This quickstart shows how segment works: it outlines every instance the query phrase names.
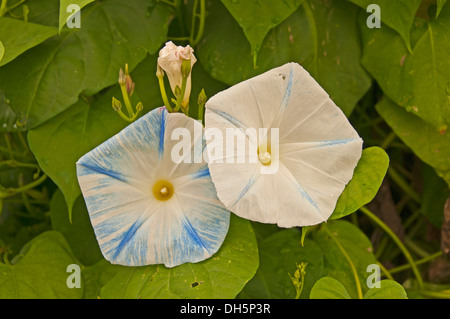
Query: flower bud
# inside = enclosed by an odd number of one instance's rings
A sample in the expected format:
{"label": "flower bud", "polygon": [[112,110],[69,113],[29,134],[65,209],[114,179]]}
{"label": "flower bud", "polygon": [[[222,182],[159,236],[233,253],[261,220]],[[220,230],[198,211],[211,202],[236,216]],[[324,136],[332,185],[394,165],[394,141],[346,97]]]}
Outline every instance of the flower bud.
{"label": "flower bud", "polygon": [[203,88],[199,94],[198,99],[198,105],[200,106],[204,106],[206,104],[207,98],[206,94],[204,89]]}
{"label": "flower bud", "polygon": [[[193,65],[195,64],[197,60],[192,52],[194,51],[188,44],[186,47],[180,46],[176,46],[173,42],[169,41],[164,45],[166,46],[159,51],[158,65],[167,75],[173,94],[177,96],[175,91],[177,86],[181,88],[183,77],[187,79],[185,93],[183,100],[183,104],[187,104],[191,90],[191,73]],[[159,71],[157,69],[157,76]]]}

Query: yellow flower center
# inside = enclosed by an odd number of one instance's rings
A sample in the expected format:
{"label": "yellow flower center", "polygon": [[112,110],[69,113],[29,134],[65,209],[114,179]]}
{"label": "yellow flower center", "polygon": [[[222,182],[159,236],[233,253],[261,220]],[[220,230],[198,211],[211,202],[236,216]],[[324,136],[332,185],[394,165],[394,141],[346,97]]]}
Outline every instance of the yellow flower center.
{"label": "yellow flower center", "polygon": [[271,163],[272,157],[271,159],[270,147],[266,147],[267,149],[263,151],[260,152],[260,150],[258,147],[258,158],[261,163],[261,164],[265,165],[269,165]]}
{"label": "yellow flower center", "polygon": [[159,180],[154,184],[153,189],[153,193],[156,199],[163,201],[169,200],[172,196],[174,192],[174,188],[172,184],[169,182],[165,180]]}

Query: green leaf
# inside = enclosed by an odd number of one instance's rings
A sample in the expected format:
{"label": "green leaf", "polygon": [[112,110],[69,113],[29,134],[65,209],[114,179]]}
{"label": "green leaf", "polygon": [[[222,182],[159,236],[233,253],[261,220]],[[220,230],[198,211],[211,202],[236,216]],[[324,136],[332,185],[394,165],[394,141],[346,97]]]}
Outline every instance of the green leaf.
{"label": "green leaf", "polygon": [[[367,268],[369,265],[378,263],[373,253],[373,248],[371,242],[359,228],[347,221],[339,220],[337,221],[329,221],[320,228],[311,238],[321,249],[324,254],[324,267],[323,276],[327,276],[335,278],[339,278],[339,280],[345,287],[352,298],[357,298],[357,284],[354,271],[346,257],[337,243],[339,244],[348,256],[355,269],[359,282],[360,287],[363,294],[367,291],[366,279],[368,275]],[[309,244],[306,240],[305,247]]]}
{"label": "green leaf", "polygon": [[303,0],[288,0],[284,1],[272,0],[257,0],[251,1],[221,0],[231,14],[242,28],[246,37],[250,43],[251,47],[251,52],[254,56],[254,61],[256,61],[256,56],[259,51],[263,41],[269,31],[278,25],[293,13],[299,6]]}
{"label": "green leaf", "polygon": [[276,27],[269,31],[258,54],[258,67],[254,69],[250,46],[240,26],[228,12],[219,1],[212,1],[207,9],[209,13],[206,19],[205,32],[197,51],[199,59],[212,77],[227,84],[232,85],[259,74],[289,62],[297,62],[307,69],[318,82],[329,94],[336,104],[342,108],[345,113],[349,115],[358,101],[370,87],[371,81],[367,73],[360,64],[361,50],[357,19],[358,7],[345,1],[334,1],[315,0],[304,1],[302,6]]}
{"label": "green leaf", "polygon": [[2,63],[2,58],[3,60],[5,50],[4,45],[2,41],[0,41],[0,63]]}
{"label": "green leaf", "polygon": [[396,134],[421,160],[434,168],[440,177],[444,179],[450,187],[450,147],[450,134],[447,132],[442,134],[435,130],[435,128],[421,120],[419,117],[407,112],[387,98],[383,98],[375,107],[378,112],[393,130]]}
{"label": "green leaf", "polygon": [[302,262],[307,262],[305,280],[302,292],[300,298],[307,298],[310,290],[316,280],[322,276],[324,265],[323,253],[319,246],[313,241],[309,241],[302,248],[301,241],[301,235],[298,229],[293,228],[280,231],[259,242],[258,246],[260,253],[260,266],[255,276],[245,287],[239,297],[244,298],[272,298],[291,299],[296,296],[296,291],[293,285],[289,274],[293,275],[296,269],[296,265]]}
{"label": "green leaf", "polygon": [[428,21],[416,19],[411,32],[411,40],[413,49],[412,53],[408,52],[400,36],[389,28],[369,29],[361,22],[364,47],[362,60],[363,64],[376,80],[385,94],[397,104],[416,115],[429,124],[437,131],[445,133],[450,123],[450,99],[448,98],[450,90],[450,60],[447,55],[450,50],[450,5],[446,4],[443,8],[439,18]]}
{"label": "green leaf", "polygon": [[114,265],[102,258],[101,260],[90,266],[82,268],[82,272],[84,287],[84,292],[83,299],[98,299],[100,296],[101,288],[108,282],[117,274],[120,269],[120,266]]}
{"label": "green leaf", "polygon": [[71,18],[76,12],[73,12],[73,10],[69,10],[69,6],[72,5],[76,5],[80,8],[78,9],[80,10],[84,7],[90,3],[94,1],[95,0],[60,0],[59,24],[59,29],[60,33],[61,31],[64,26]]}
{"label": "green leaf", "polygon": [[378,147],[371,147],[363,150],[361,158],[354,172],[353,178],[347,185],[337,202],[336,207],[329,219],[337,219],[349,215],[368,203],[375,197],[387,171],[389,164],[389,158],[385,151]]}
{"label": "green leaf", "polygon": [[72,222],[69,221],[68,209],[63,195],[61,191],[57,190],[52,198],[50,206],[50,214],[52,229],[62,233],[69,245],[75,257],[85,266],[93,264],[103,258],[95,236],[85,204],[82,197],[80,196],[73,207]]}
{"label": "green leaf", "polygon": [[41,299],[45,298],[54,299],[81,298],[83,291],[83,287],[70,289],[67,285],[67,279],[70,274],[66,270],[68,265],[78,263],[73,256],[68,245],[61,234],[55,231],[50,231],[37,236],[24,247],[19,255],[13,260],[11,265],[0,263],[0,298],[27,299]]}
{"label": "green leaf", "polygon": [[351,299],[351,298],[343,284],[337,280],[333,278],[329,277],[323,277],[316,282],[311,290],[310,299]]}
{"label": "green leaf", "polygon": [[437,8],[436,13],[436,17],[437,19],[439,15],[442,10],[442,9],[445,5],[447,1],[448,0],[437,0]]}
{"label": "green leaf", "polygon": [[[4,52],[3,59],[0,58],[0,65],[1,66],[6,64],[13,60],[22,53],[52,37],[57,34],[57,30],[55,28],[6,17],[0,18],[0,41],[2,42]],[[0,49],[0,57],[2,56],[0,47]]]}
{"label": "green leaf", "polygon": [[63,193],[69,209],[69,217],[71,221],[72,208],[75,201],[81,194],[77,179],[75,164],[81,156],[93,149],[121,130],[130,123],[123,121],[112,108],[111,104],[112,96],[120,97],[120,91],[116,88],[107,92],[90,105],[81,100],[59,115],[35,129],[30,130],[28,134],[29,146],[43,171],[56,183]]}
{"label": "green leaf", "polygon": [[398,283],[392,280],[382,280],[379,282],[380,286],[379,288],[374,287],[368,290],[364,296],[364,299],[408,299],[405,289]]}
{"label": "green leaf", "polygon": [[225,240],[219,251],[207,260],[197,263],[188,263],[172,268],[167,268],[161,265],[156,265],[141,267],[121,267],[119,273],[104,286],[101,292],[101,298],[134,298],[190,298],[234,298],[244,286],[254,275],[258,267],[258,251],[255,237],[250,222],[232,214],[229,231]]}
{"label": "green leaf", "polygon": [[[323,277],[315,283],[311,291],[310,299],[352,299],[343,284],[334,278],[328,277]],[[392,280],[383,280],[379,282],[380,286],[379,288],[375,287],[369,289],[363,297],[365,299],[407,299],[406,291],[404,289],[400,284]]]}
{"label": "green leaf", "polygon": [[[380,17],[382,22],[397,32],[402,38],[407,48],[410,48],[410,32],[414,19],[416,13],[422,0],[398,0],[394,1],[390,0],[379,0],[375,2],[372,0],[348,0],[359,6],[366,11],[368,6],[371,4],[377,4],[380,8]],[[363,16],[368,17],[371,13],[370,11]],[[363,25],[362,27],[368,27]]]}
{"label": "green leaf", "polygon": [[44,25],[58,29],[59,15],[59,0],[26,0],[26,2],[10,11],[11,16],[20,17],[24,15],[24,6],[27,6],[29,11],[27,17],[28,22]]}
{"label": "green leaf", "polygon": [[88,12],[83,14],[81,29],[72,29],[48,40],[23,54],[12,62],[0,68],[0,88],[11,102],[11,106],[27,128],[33,128],[60,113],[75,103],[81,93],[89,96],[117,82],[119,68],[128,63],[131,71],[146,56],[147,52],[155,53],[166,38],[170,13],[168,6],[158,4],[149,12],[149,3],[145,0],[128,1],[122,0],[111,0],[93,3]]}

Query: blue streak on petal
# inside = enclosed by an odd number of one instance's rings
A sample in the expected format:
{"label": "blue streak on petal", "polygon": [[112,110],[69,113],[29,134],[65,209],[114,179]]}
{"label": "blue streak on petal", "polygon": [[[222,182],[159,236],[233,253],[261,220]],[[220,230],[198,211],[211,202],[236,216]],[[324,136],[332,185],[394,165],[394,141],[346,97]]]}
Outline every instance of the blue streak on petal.
{"label": "blue streak on petal", "polygon": [[321,211],[317,205],[317,204],[308,194],[303,188],[300,184],[298,184],[298,188],[299,190],[301,195],[308,200],[309,203],[313,206],[321,213]]}
{"label": "blue streak on petal", "polygon": [[197,232],[194,228],[190,222],[187,218],[183,218],[182,221],[183,226],[184,228],[197,245],[203,248],[208,252],[210,251],[208,249],[199,236]]}
{"label": "blue streak on petal", "polygon": [[210,109],[212,112],[224,118],[225,119],[237,128],[239,128],[245,130],[246,128],[246,126],[244,124],[225,112],[214,109]]}
{"label": "blue streak on petal", "polygon": [[159,155],[160,159],[162,158],[164,150],[164,140],[165,130],[166,114],[166,110],[164,109],[160,109],[161,115],[160,129],[159,136]]}
{"label": "blue streak on petal", "polygon": [[210,177],[210,173],[208,168],[204,169],[206,170],[199,171],[194,173],[193,175],[193,179],[197,179],[205,177]]}
{"label": "blue streak on petal", "polygon": [[288,104],[291,93],[293,81],[293,75],[294,77],[293,71],[293,67],[291,64],[290,71],[290,72],[287,86],[285,92],[282,102],[282,108],[285,108],[287,105]]}
{"label": "blue streak on petal", "polygon": [[317,142],[318,146],[318,147],[322,147],[338,145],[346,144],[353,141],[358,140],[354,138],[352,139],[347,139],[335,140],[323,141]]}
{"label": "blue streak on petal", "polygon": [[113,256],[113,260],[115,260],[124,247],[133,237],[139,228],[143,225],[146,220],[147,219],[141,218],[137,219],[132,225],[123,235],[121,240],[116,249]]}
{"label": "blue streak on petal", "polygon": [[99,166],[95,166],[85,162],[81,163],[78,163],[78,164],[87,168],[100,174],[106,175],[110,177],[114,178],[123,182],[127,182],[127,181],[126,177],[120,174],[106,169]]}
{"label": "blue streak on petal", "polygon": [[249,180],[247,184],[241,192],[238,197],[236,201],[230,206],[233,207],[237,204],[248,191],[254,184],[256,182],[258,175],[253,175]]}

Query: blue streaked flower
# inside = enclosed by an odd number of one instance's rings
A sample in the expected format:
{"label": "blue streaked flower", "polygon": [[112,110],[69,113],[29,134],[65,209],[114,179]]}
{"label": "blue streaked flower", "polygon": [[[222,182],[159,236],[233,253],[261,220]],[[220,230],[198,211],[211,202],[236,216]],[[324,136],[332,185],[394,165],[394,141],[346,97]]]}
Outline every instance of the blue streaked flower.
{"label": "blue streaked flower", "polygon": [[205,147],[202,133],[193,144],[199,142],[201,147],[191,149],[192,161],[176,163],[172,160],[171,151],[177,141],[172,141],[170,132],[177,128],[185,128],[193,133],[195,120],[179,113],[168,113],[165,108],[159,108],[148,113],[96,148],[82,157],[77,163],[77,175],[98,243],[105,258],[114,264],[134,266],[153,264],[162,264],[171,267],[188,262],[199,262],[211,256],[219,249],[228,231],[230,214],[218,199],[209,174],[207,163],[202,160]]}
{"label": "blue streaked flower", "polygon": [[[265,223],[275,223],[282,227],[304,226],[317,224],[327,220],[334,210],[338,198],[351,178],[355,167],[361,155],[363,142],[346,117],[309,73],[296,63],[289,63],[258,76],[240,83],[212,97],[206,104],[205,122],[206,130],[213,128],[223,131],[238,129],[249,133],[245,135],[247,153],[237,149],[238,143],[231,147],[227,144],[227,150],[237,151],[228,155],[228,151],[215,157],[211,145],[218,143],[207,140],[210,173],[220,199],[229,210],[244,218]],[[266,129],[266,134],[255,134],[256,130],[260,131]]]}

